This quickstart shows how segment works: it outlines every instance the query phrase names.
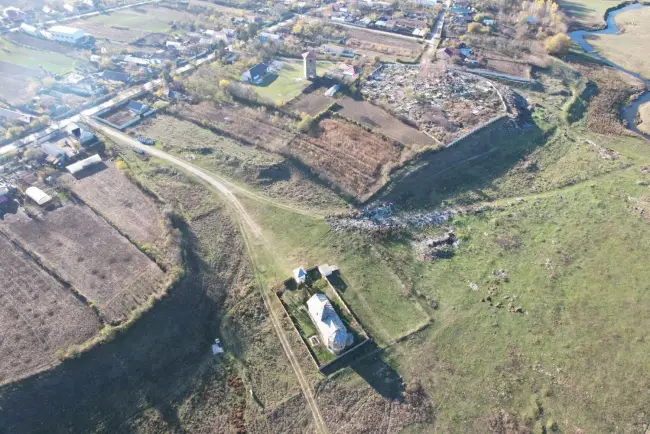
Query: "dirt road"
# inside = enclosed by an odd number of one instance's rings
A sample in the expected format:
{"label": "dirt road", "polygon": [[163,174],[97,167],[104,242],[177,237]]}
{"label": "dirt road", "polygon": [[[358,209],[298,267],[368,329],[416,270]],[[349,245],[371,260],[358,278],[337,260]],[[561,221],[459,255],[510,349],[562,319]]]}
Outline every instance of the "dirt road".
{"label": "dirt road", "polygon": [[[216,175],[208,174],[201,169],[195,166],[158,149],[143,144],[123,133],[103,125],[87,117],[83,120],[89,125],[102,133],[119,145],[140,149],[149,155],[166,161],[208,184],[217,190],[233,208],[238,217],[249,255],[255,268],[257,268],[251,246],[253,240],[260,240],[265,243],[261,228],[250,216],[232,190],[237,189],[243,192],[247,192],[253,199],[266,199],[235,185]],[[315,400],[311,387],[303,372],[287,338],[284,330],[276,312],[271,305],[268,292],[258,279],[258,286],[264,302],[268,310],[271,320],[284,351],[291,364],[312,414],[317,432],[324,434],[329,432]]]}

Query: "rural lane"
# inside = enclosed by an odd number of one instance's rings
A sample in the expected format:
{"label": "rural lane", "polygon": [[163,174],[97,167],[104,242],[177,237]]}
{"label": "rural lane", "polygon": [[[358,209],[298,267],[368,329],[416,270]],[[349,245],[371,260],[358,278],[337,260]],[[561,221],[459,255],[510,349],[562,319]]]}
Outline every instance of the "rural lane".
{"label": "rural lane", "polygon": [[[84,121],[90,126],[113,140],[116,144],[139,149],[149,155],[168,162],[215,188],[227,201],[234,209],[240,219],[240,224],[250,258],[254,266],[256,266],[251,244],[251,238],[265,242],[261,228],[250,216],[243,205],[231,190],[234,185],[221,177],[207,173],[195,166],[158,149],[143,144],[123,133],[102,124],[89,117],[84,117]],[[305,398],[311,411],[317,432],[325,434],[329,432],[317,404],[310,385],[303,372],[290,344],[276,311],[274,310],[267,289],[258,280],[258,286],[269,315],[284,351],[291,364]]]}

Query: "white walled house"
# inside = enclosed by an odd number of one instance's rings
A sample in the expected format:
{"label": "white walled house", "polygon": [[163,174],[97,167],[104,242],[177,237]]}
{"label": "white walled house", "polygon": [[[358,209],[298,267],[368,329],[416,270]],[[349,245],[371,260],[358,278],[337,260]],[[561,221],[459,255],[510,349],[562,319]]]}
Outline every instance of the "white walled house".
{"label": "white walled house", "polygon": [[86,36],[86,34],[84,30],[76,28],[64,26],[54,26],[48,29],[48,31],[51,36],[53,40],[60,42],[71,44],[76,44]]}

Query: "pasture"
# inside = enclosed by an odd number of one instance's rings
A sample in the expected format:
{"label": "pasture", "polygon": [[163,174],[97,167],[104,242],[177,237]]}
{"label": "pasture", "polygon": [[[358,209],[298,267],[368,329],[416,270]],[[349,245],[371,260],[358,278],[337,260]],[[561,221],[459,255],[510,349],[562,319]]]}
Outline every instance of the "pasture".
{"label": "pasture", "polygon": [[174,21],[183,20],[194,20],[195,16],[191,13],[158,6],[143,6],[135,8],[131,8],[99,15],[69,23],[73,27],[81,28],[96,38],[125,43],[131,42],[150,33],[164,33],[171,30],[171,25]]}
{"label": "pasture", "polygon": [[605,22],[604,17],[607,10],[620,4],[623,1],[615,0],[557,0],[560,7],[570,19],[572,28],[599,29],[605,27]]}

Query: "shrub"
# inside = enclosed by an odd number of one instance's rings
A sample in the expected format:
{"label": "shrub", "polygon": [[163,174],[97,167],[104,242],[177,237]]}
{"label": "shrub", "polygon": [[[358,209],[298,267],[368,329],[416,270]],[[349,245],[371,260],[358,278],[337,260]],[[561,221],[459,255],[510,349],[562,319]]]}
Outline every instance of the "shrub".
{"label": "shrub", "polygon": [[565,33],[559,33],[547,39],[545,44],[545,48],[548,53],[555,56],[562,56],[568,53],[569,49],[571,45],[571,40]]}
{"label": "shrub", "polygon": [[473,22],[469,24],[467,30],[470,33],[480,33],[482,29],[482,25],[476,22]]}

